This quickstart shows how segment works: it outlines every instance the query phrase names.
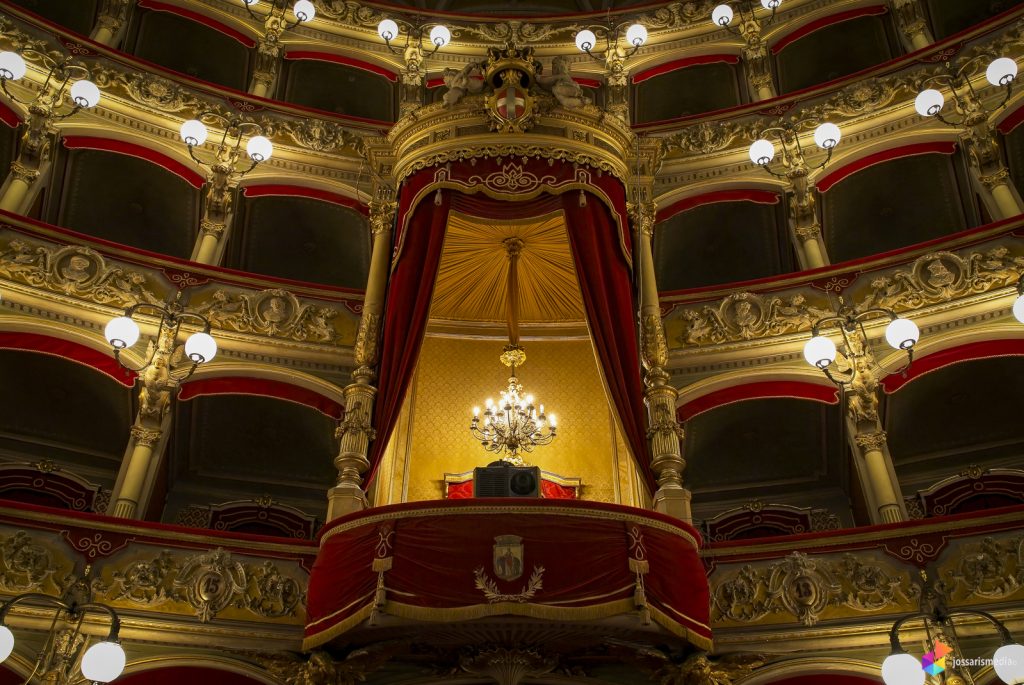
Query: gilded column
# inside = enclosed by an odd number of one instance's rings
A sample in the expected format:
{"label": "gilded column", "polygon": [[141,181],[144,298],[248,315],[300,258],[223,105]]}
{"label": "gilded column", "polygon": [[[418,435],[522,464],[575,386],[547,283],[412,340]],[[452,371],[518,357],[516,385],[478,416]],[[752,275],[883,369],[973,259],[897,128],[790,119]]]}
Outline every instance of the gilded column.
{"label": "gilded column", "polygon": [[122,481],[116,492],[117,498],[113,498],[109,515],[120,518],[137,518],[138,506],[147,481],[155,448],[163,436],[162,430],[135,425],[131,429],[132,443]]}
{"label": "gilded column", "polygon": [[858,458],[854,464],[867,502],[872,523],[888,523],[906,520],[907,516],[886,440],[886,433],[882,430],[878,411],[880,386],[873,370],[875,362],[872,354],[856,336],[850,336],[855,373],[846,396],[847,426]]}
{"label": "gilded column", "polygon": [[423,82],[424,76],[422,51],[418,42],[410,42],[404,53],[405,66],[400,76],[400,109],[399,116],[403,117],[423,106]]}
{"label": "gilded column", "polygon": [[28,117],[24,123],[18,156],[11,164],[8,177],[0,192],[0,209],[23,214],[41,189],[40,183],[49,164],[55,132],[51,125],[51,112],[45,108],[34,104],[29,107]]}
{"label": "gilded column", "polygon": [[975,186],[991,215],[997,220],[1013,217],[1024,212],[1024,206],[1010,179],[1009,173],[996,132],[989,123],[985,111],[977,98],[965,98],[965,120],[960,138],[966,151],[971,173]]}
{"label": "gilded column", "polygon": [[605,68],[605,109],[626,123],[630,124],[629,83],[629,76],[625,68],[625,59],[624,54],[620,48],[614,47],[607,52]]}
{"label": "gilded column", "polygon": [[97,18],[90,37],[98,43],[116,48],[127,21],[127,16],[130,5],[129,0],[102,0]]}
{"label": "gilded column", "polygon": [[249,93],[259,97],[268,97],[272,92],[280,71],[282,47],[279,40],[284,28],[284,19],[275,12],[271,12],[265,22],[264,33],[257,43],[255,65],[249,89]]}
{"label": "gilded column", "polygon": [[175,327],[163,327],[157,341],[152,361],[139,375],[138,415],[131,431],[131,440],[111,497],[110,515],[122,518],[139,518],[145,513],[140,510],[140,504],[149,498],[155,481],[154,458],[160,456],[156,449],[164,443],[162,439],[168,427],[170,419],[169,411],[173,395],[179,383],[170,375],[170,362],[175,346]]}
{"label": "gilded column", "polygon": [[921,0],[890,0],[893,11],[902,41],[910,52],[926,48],[934,42],[925,15]]}
{"label": "gilded column", "polygon": [[192,261],[204,264],[218,265],[222,259],[224,242],[233,211],[233,196],[235,191],[234,178],[226,166],[219,165],[214,168],[204,203],[204,211],[196,244],[193,253]]}
{"label": "gilded column", "polygon": [[771,61],[766,41],[762,37],[760,24],[751,14],[749,18],[742,20],[739,25],[739,30],[746,43],[742,53],[744,68],[751,96],[756,102],[771,99],[777,95],[771,71]]}
{"label": "gilded column", "polygon": [[807,269],[819,268],[828,264],[821,229],[816,210],[815,190],[808,184],[806,164],[791,169],[787,176],[792,188],[789,205],[789,222],[792,236],[802,268]]}
{"label": "gilded column", "polygon": [[651,467],[657,478],[658,489],[653,498],[655,510],[675,517],[688,523],[692,521],[691,504],[691,492],[682,484],[685,464],[680,445],[684,433],[676,418],[675,409],[678,392],[669,382],[669,375],[665,368],[668,363],[668,348],[661,315],[653,256],[652,241],[655,222],[655,207],[653,202],[642,202],[632,207],[632,216],[639,237],[638,254],[641,282],[640,342],[641,356],[645,371],[645,400],[649,414],[648,436],[651,448]]}
{"label": "gilded column", "polygon": [[340,442],[338,454],[333,461],[338,473],[337,483],[328,492],[327,521],[366,508],[362,479],[370,465],[368,458],[369,444],[377,437],[371,422],[377,389],[372,384],[376,378],[375,368],[379,360],[379,335],[392,251],[392,227],[397,207],[389,189],[380,189],[375,200],[370,203],[370,225],[373,241],[369,272],[355,348],[355,360],[357,367],[352,375],[352,382],[345,389],[345,416],[335,432]]}

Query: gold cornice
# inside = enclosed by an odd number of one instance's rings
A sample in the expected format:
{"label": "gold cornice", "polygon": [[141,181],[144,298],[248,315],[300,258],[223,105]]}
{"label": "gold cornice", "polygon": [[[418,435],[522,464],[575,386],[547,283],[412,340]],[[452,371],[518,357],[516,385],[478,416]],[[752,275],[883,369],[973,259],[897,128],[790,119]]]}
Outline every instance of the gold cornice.
{"label": "gold cornice", "polygon": [[[913,526],[913,528],[897,527],[887,529],[864,531],[852,528],[849,534],[831,535],[799,539],[785,539],[781,541],[723,548],[709,544],[700,552],[703,557],[712,558],[725,562],[731,557],[747,557],[755,555],[810,549],[825,552],[833,548],[862,543],[878,543],[885,540],[944,532],[955,533],[964,530],[965,521],[957,519]],[[973,518],[968,522],[974,529],[1007,523],[1024,523],[1024,511],[1013,511],[1001,514]]]}
{"label": "gold cornice", "polygon": [[[132,534],[166,541],[170,543],[188,543],[213,548],[224,546],[233,547],[250,551],[309,557],[316,556],[316,546],[247,539],[242,540],[188,532],[179,528],[168,530],[138,525],[134,522],[126,520],[116,522],[99,520],[89,518],[88,527],[94,530],[123,534]],[[82,525],[83,521],[77,517],[60,513],[36,511],[25,509],[0,506],[0,515],[11,519],[51,524],[59,523],[74,527]]]}
{"label": "gold cornice", "polygon": [[553,100],[542,97],[539,106],[543,107],[530,131],[514,134],[501,134],[491,131],[489,119],[485,111],[483,96],[467,96],[457,105],[447,108],[442,102],[426,106],[401,119],[385,137],[366,139],[370,162],[379,175],[392,178],[396,184],[419,169],[452,161],[485,157],[529,157],[561,160],[587,165],[612,174],[627,184],[632,174],[628,161],[633,155],[634,136],[622,121],[590,105],[571,111],[553,107]]}

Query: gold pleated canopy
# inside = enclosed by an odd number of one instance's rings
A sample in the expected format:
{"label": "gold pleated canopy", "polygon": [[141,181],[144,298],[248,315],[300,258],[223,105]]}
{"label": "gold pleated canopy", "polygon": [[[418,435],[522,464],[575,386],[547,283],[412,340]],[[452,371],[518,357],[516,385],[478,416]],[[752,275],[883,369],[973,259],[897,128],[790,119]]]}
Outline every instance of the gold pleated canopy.
{"label": "gold pleated canopy", "polygon": [[518,265],[520,323],[584,322],[585,315],[562,213],[560,211],[543,217],[505,222],[468,216],[452,212],[449,219],[430,315],[432,319],[465,321],[502,322],[506,320],[509,297],[507,285],[509,261],[503,241],[510,237],[519,237],[524,243]]}

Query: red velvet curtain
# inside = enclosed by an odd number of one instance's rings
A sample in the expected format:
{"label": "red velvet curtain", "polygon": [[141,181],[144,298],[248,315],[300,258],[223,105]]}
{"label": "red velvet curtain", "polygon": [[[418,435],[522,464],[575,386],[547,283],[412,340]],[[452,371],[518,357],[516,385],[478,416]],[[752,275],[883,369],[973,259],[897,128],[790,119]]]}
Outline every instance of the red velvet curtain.
{"label": "red velvet curtain", "polygon": [[451,204],[451,193],[440,190],[433,198],[420,202],[409,219],[403,250],[391,274],[385,306],[374,423],[378,438],[371,444],[370,457],[371,469],[364,482],[370,483],[399,415],[417,360],[426,326]]}
{"label": "red velvet curtain", "polygon": [[554,197],[549,195],[522,202],[499,201],[482,195],[452,194],[445,190],[422,199],[408,220],[399,257],[391,277],[386,304],[375,421],[377,436],[370,453],[371,471],[365,482],[370,482],[396,422],[415,367],[427,321],[450,209],[485,218],[524,218],[538,216],[561,208],[565,213],[566,225],[590,330],[608,391],[617,413],[625,441],[650,486],[654,487],[645,432],[645,417],[629,266],[623,253],[618,229],[609,207],[597,195],[573,190]]}
{"label": "red velvet curtain", "polygon": [[591,334],[610,396],[617,410],[624,438],[638,465],[650,484],[654,484],[647,447],[644,405],[631,285],[630,270],[619,247],[617,229],[609,209],[600,199],[590,194],[564,193],[561,197],[572,252]]}

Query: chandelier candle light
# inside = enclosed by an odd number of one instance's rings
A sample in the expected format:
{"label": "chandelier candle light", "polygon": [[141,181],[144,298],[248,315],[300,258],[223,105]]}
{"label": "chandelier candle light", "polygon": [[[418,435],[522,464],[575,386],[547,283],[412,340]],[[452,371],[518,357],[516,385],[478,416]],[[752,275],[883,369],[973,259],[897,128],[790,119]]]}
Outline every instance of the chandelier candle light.
{"label": "chandelier candle light", "polygon": [[499,454],[501,460],[516,466],[524,465],[521,453],[532,451],[536,446],[549,444],[557,436],[556,419],[554,415],[546,416],[543,404],[536,405],[533,395],[523,393],[523,388],[516,375],[516,367],[524,365],[526,358],[525,350],[518,344],[518,313],[519,306],[517,264],[524,242],[516,236],[503,241],[509,260],[508,285],[508,318],[509,344],[505,346],[500,357],[501,362],[511,369],[507,389],[502,391],[497,402],[490,398],[486,400],[482,418],[480,407],[474,407],[470,428],[473,437],[480,441],[485,450]]}

